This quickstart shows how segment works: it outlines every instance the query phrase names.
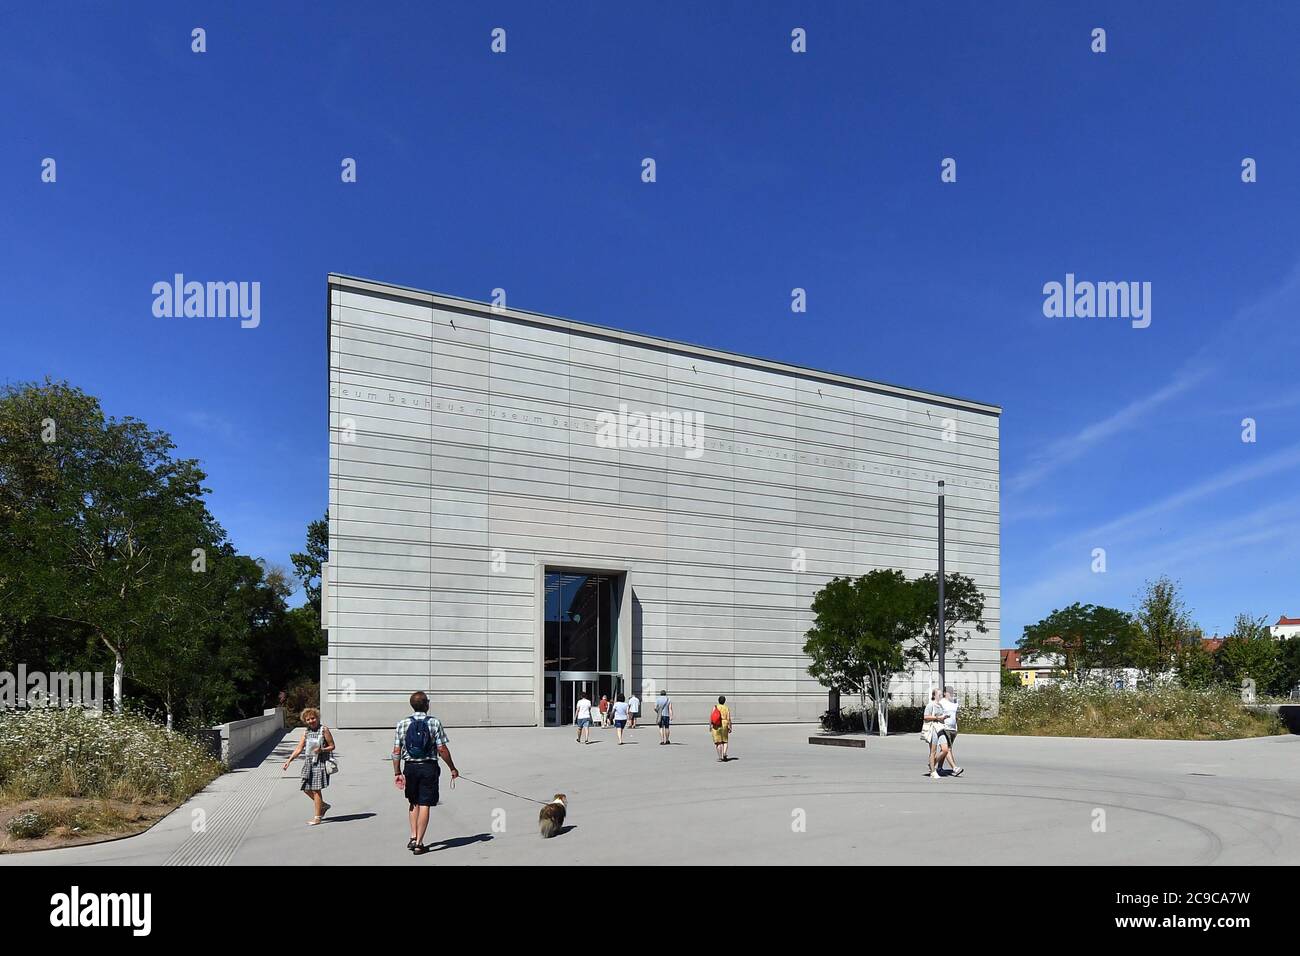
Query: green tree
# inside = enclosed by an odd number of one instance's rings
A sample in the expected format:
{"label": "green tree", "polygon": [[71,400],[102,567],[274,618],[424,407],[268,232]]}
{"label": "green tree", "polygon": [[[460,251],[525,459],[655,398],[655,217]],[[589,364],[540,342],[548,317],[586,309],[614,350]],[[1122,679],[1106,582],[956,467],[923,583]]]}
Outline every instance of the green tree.
{"label": "green tree", "polygon": [[1056,610],[1039,622],[1025,627],[1017,646],[1022,656],[1060,656],[1064,666],[1079,681],[1092,669],[1107,669],[1125,666],[1131,658],[1138,633],[1132,617],[1126,612],[1102,606],[1076,604]]}
{"label": "green tree", "polygon": [[309,604],[315,609],[318,621],[320,619],[322,586],[321,577],[323,564],[328,561],[328,509],[322,518],[310,522],[308,526],[305,552],[291,554],[291,559],[297,576],[302,582]]}
{"label": "green tree", "polygon": [[1230,687],[1237,688],[1246,677],[1254,680],[1259,693],[1265,693],[1274,681],[1278,666],[1278,651],[1277,644],[1263,618],[1254,618],[1247,614],[1238,614],[1232,631],[1215,654],[1216,666],[1220,680]]}
{"label": "green tree", "polygon": [[1288,696],[1292,690],[1300,686],[1300,638],[1278,639],[1277,646],[1277,666],[1269,693],[1283,697]]}
{"label": "green tree", "polygon": [[904,669],[904,647],[919,636],[923,628],[926,610],[918,599],[918,592],[899,570],[875,570],[857,578],[835,577],[815,594],[812,604],[815,624],[807,633],[803,651],[813,661],[807,672],[825,686],[859,694],[865,730],[870,730],[868,698],[874,708],[880,735],[888,734],[888,687],[893,676]]}
{"label": "green tree", "polygon": [[216,553],[224,542],[224,533],[205,507],[204,474],[194,460],[174,458],[171,438],[135,419],[106,419],[97,401],[69,385],[47,381],[41,384],[9,385],[0,390],[0,606],[22,625],[82,635],[106,649],[114,662],[113,692],[115,709],[122,710],[127,666],[133,654],[169,622],[188,612],[202,577],[189,572],[194,555]]}
{"label": "green tree", "polygon": [[1195,637],[1195,628],[1180,593],[1179,585],[1165,575],[1153,581],[1148,581],[1139,599],[1134,618],[1137,624],[1140,638],[1136,644],[1131,664],[1153,673],[1163,672],[1172,667],[1179,649],[1191,643]]}
{"label": "green tree", "polygon": [[1176,651],[1174,659],[1174,668],[1181,686],[1191,689],[1207,689],[1217,682],[1216,666],[1214,656],[1198,640],[1182,646]]}
{"label": "green tree", "polygon": [[[944,641],[945,663],[952,662],[960,669],[968,658],[967,651],[958,644],[969,639],[972,629],[977,633],[985,634],[989,631],[983,620],[985,598],[971,577],[955,572],[945,575],[944,600]],[[908,659],[923,664],[932,672],[936,669],[940,646],[938,622],[938,575],[931,573],[914,580],[911,586],[918,592],[917,600],[926,611],[922,634],[918,642],[904,651]]]}

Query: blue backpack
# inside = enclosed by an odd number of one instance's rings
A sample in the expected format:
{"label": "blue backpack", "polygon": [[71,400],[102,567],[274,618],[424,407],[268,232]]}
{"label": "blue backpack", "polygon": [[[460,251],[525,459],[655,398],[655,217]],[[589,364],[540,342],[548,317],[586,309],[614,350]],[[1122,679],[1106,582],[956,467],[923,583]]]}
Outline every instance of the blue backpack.
{"label": "blue backpack", "polygon": [[417,719],[412,716],[405,735],[405,747],[408,759],[421,760],[428,760],[432,754],[432,736],[428,727],[428,719]]}

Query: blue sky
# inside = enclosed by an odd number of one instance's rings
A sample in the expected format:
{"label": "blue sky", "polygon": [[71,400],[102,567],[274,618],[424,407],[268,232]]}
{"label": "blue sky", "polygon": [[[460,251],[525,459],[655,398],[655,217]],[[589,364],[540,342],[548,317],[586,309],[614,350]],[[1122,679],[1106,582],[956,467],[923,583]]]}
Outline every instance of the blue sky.
{"label": "blue sky", "polygon": [[[6,11],[0,37],[0,262],[4,271],[3,380],[63,377],[101,398],[112,415],[135,415],[174,434],[181,452],[206,464],[215,512],[241,550],[283,563],[327,501],[325,275],[332,270],[483,300],[504,286],[510,305],[1002,404],[1003,645],[1055,607],[1079,600],[1129,608],[1146,577],[1174,575],[1207,634],[1228,629],[1236,612],[1300,614],[1300,383],[1294,365],[1300,302],[1300,68],[1294,55],[1300,8],[1292,3],[998,3],[382,4],[49,3]],[[260,281],[262,324],[154,318],[151,285],[178,272],[197,279]],[[1082,279],[1152,283],[1152,322],[1044,317],[1042,286],[1070,272]],[[808,289],[808,314],[790,313],[790,289]],[[357,159],[358,182],[340,183],[341,158]],[[808,53],[790,52],[792,28],[807,29]],[[489,52],[492,28],[507,30],[507,53]],[[957,183],[939,182],[944,157],[957,159]],[[207,53],[191,53],[192,28],[207,30]],[[1258,182],[1241,182],[1242,158],[1258,161]],[[658,182],[640,182],[645,156],[656,158]],[[1091,573],[1094,547],[1107,549],[1107,573]],[[57,183],[41,183],[43,158],[57,160]],[[1107,52],[1090,52],[1093,28],[1107,30]],[[1257,442],[1240,440],[1246,416],[1257,420]]]}

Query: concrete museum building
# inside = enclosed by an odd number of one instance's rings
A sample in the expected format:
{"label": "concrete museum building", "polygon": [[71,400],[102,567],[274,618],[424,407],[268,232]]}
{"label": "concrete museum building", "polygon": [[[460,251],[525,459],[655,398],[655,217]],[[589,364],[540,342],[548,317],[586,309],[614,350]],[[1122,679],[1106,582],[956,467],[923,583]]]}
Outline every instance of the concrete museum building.
{"label": "concrete museum building", "polygon": [[[831,577],[897,567],[912,577],[936,570],[936,481],[946,481],[946,568],[972,576],[985,595],[987,634],[971,633],[966,666],[948,670],[960,693],[996,700],[999,687],[999,407],[562,319],[332,274],[328,280],[329,389],[329,560],[324,571],[323,612],[329,655],[322,659],[322,701],[327,723],[341,728],[390,726],[406,712],[409,693],[424,688],[448,726],[570,724],[576,696],[639,692],[648,715],[656,690],[668,689],[679,721],[705,722],[716,694],[726,694],[738,722],[814,721],[827,705],[827,691],[807,675],[803,651],[813,593]],[[895,695],[922,694],[931,679],[924,672],[895,679]]]}

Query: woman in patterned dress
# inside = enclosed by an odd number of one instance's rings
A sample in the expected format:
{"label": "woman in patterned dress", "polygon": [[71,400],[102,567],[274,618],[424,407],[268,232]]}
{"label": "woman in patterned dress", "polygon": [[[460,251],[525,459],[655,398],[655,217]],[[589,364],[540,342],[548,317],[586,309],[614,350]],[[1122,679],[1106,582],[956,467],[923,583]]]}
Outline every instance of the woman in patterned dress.
{"label": "woman in patterned dress", "polygon": [[301,777],[301,789],[314,803],[315,815],[308,825],[313,826],[319,825],[331,806],[323,801],[323,789],[329,785],[327,762],[334,751],[335,745],[331,732],[321,724],[319,711],[314,708],[307,708],[299,715],[306,726],[303,736],[295,750],[282,766],[286,771],[295,758],[305,754],[305,762]]}

